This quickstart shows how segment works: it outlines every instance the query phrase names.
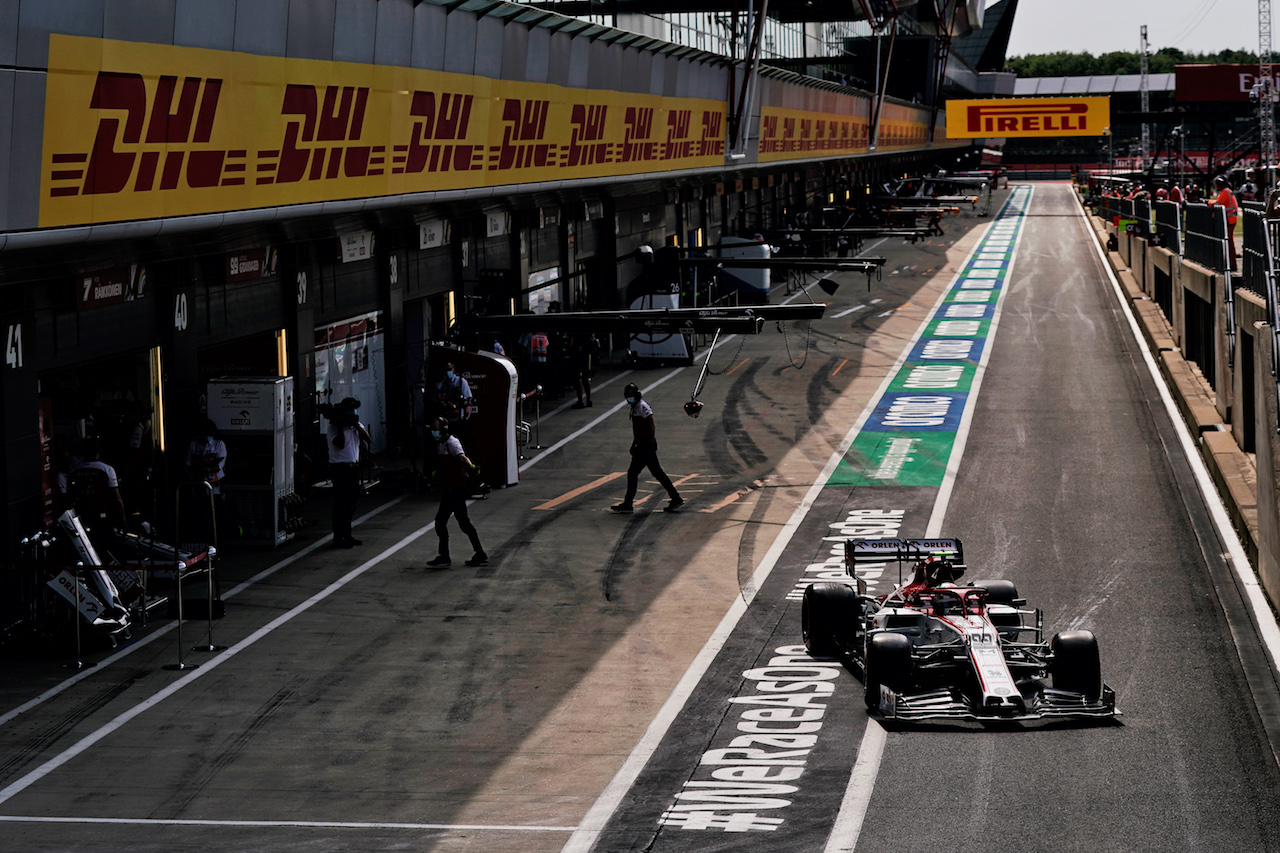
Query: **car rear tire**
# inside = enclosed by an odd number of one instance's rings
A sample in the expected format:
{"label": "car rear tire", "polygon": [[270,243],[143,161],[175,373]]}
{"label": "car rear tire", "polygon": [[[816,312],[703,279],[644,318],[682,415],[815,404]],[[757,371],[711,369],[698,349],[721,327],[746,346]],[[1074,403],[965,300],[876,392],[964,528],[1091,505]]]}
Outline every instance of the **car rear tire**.
{"label": "car rear tire", "polygon": [[881,684],[896,692],[901,692],[909,683],[912,667],[911,651],[912,647],[909,638],[903,634],[886,632],[872,635],[867,644],[864,672],[864,694],[867,707],[873,709],[879,706]]}
{"label": "car rear tire", "polygon": [[805,648],[810,655],[817,657],[838,657],[847,652],[849,639],[857,634],[856,624],[860,617],[860,608],[856,594],[850,587],[841,583],[825,582],[810,585],[805,590],[802,601],[802,631]]}
{"label": "car rear tire", "polygon": [[978,580],[971,583],[972,587],[985,588],[988,592],[988,602],[992,603],[1012,605],[1018,597],[1016,586],[1011,580]]}
{"label": "car rear tire", "polygon": [[1053,686],[1058,689],[1082,694],[1090,701],[1097,701],[1101,694],[1102,685],[1099,648],[1095,636],[1089,631],[1077,630],[1060,632],[1054,636],[1052,641],[1053,659],[1052,666]]}

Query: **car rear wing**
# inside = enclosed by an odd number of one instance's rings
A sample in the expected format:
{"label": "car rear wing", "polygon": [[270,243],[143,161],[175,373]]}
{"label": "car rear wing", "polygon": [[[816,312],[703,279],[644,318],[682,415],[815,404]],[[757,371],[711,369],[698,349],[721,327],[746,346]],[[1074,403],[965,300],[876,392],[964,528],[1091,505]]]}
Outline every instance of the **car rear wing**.
{"label": "car rear wing", "polygon": [[846,572],[856,578],[856,567],[860,565],[881,564],[893,561],[899,562],[899,574],[901,574],[901,564],[908,562],[913,563],[930,556],[945,558],[961,569],[965,568],[962,542],[957,538],[936,538],[932,539],[849,539],[844,542],[845,547],[844,556]]}

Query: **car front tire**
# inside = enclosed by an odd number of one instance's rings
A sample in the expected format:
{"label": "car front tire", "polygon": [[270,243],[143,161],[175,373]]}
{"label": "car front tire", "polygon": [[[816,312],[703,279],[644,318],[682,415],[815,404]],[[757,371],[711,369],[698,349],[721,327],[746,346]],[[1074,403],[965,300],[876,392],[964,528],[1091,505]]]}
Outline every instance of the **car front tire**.
{"label": "car front tire", "polygon": [[1055,635],[1052,641],[1053,659],[1052,666],[1053,686],[1058,689],[1082,694],[1091,702],[1097,701],[1101,694],[1102,686],[1099,647],[1095,636],[1090,631],[1076,630],[1061,632]]}
{"label": "car front tire", "polygon": [[899,633],[886,632],[871,635],[867,644],[864,672],[864,694],[867,707],[873,709],[879,706],[881,684],[896,692],[901,692],[908,686],[912,669],[911,644],[909,637]]}

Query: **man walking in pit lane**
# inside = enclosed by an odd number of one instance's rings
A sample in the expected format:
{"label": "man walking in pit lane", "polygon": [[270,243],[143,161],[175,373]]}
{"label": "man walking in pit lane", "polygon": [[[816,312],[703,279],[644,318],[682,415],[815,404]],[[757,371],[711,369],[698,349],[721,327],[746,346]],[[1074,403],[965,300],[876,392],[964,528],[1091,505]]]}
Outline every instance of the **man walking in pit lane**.
{"label": "man walking in pit lane", "polygon": [[656,427],[652,408],[642,398],[642,391],[634,384],[628,384],[624,389],[624,396],[631,407],[630,416],[633,433],[633,440],[630,450],[632,459],[627,472],[627,490],[623,502],[610,508],[616,513],[630,513],[634,512],[633,503],[638,487],[639,472],[646,467],[658,482],[667,491],[670,500],[664,511],[673,512],[679,509],[685,502],[661,466],[657,456]]}
{"label": "man walking in pit lane", "polygon": [[432,424],[431,433],[437,444],[436,470],[441,483],[441,498],[435,521],[435,528],[439,541],[439,555],[426,564],[431,567],[451,567],[447,523],[450,515],[455,516],[462,531],[469,539],[474,551],[473,557],[464,563],[471,568],[488,564],[488,557],[481,545],[477,531],[469,518],[467,503],[468,490],[467,479],[468,472],[474,474],[479,470],[466,455],[459,439],[449,434],[449,422],[443,418],[436,418]]}

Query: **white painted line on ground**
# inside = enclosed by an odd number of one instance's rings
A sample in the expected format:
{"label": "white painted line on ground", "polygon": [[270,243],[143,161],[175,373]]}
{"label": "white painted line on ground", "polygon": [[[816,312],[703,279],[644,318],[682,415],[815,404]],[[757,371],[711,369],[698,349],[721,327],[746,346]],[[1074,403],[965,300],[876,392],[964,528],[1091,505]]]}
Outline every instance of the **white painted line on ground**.
{"label": "white painted line on ground", "polygon": [[869,306],[862,304],[860,304],[833,315],[833,319],[838,319],[859,311],[864,310]]}
{"label": "white painted line on ground", "polygon": [[[894,365],[889,369],[876,392],[832,453],[815,481],[783,527],[751,577],[647,728],[627,759],[562,849],[561,853],[587,853],[602,833],[611,817],[636,781],[663,738],[715,659],[810,510],[901,367],[928,325],[926,318],[903,349]],[[874,763],[864,768],[863,774],[870,773],[862,809],[864,814],[879,764],[878,756]],[[930,313],[930,319],[949,292],[949,287],[942,292]],[[875,748],[871,748],[865,753],[869,759]],[[798,298],[803,289],[787,300]]]}
{"label": "white painted line on ground", "polygon": [[[0,726],[53,698],[83,680],[152,643],[177,627],[178,621],[174,620],[105,658],[93,668],[86,669],[0,716]],[[300,551],[280,561],[238,585],[221,596],[225,600],[233,597],[247,588],[326,545],[332,540],[332,534],[328,534]],[[403,496],[380,506],[353,521],[353,528],[404,500]]]}
{"label": "white painted line on ground", "polygon": [[121,818],[0,816],[0,823],[102,824],[144,826],[189,826],[311,828],[356,829],[393,829],[451,831],[569,832],[575,828],[568,826],[451,824],[435,824],[379,822],[289,821],[237,821],[202,819],[139,819]]}
{"label": "white painted line on ground", "polygon": [[[324,600],[383,560],[393,555],[435,527],[434,520],[402,539],[295,607],[260,628],[248,636],[142,702],[119,715],[107,724],[82,739],[62,753],[0,790],[0,803],[5,802],[76,757],[141,714],[205,675],[280,627]],[[178,624],[176,620],[105,660],[93,670],[87,670],[0,717],[0,725],[39,705],[87,677],[102,667],[111,664],[152,642],[175,628]],[[869,409],[864,412],[846,438],[843,449],[832,457],[819,480],[793,515],[794,524],[783,533],[788,541],[825,482],[870,413]],[[223,595],[224,599],[232,597],[258,582],[312,553],[331,541],[331,534],[326,536],[245,581]],[[725,619],[741,604],[743,611],[781,554],[782,547],[776,541],[750,582]],[[626,405],[622,402],[520,466],[519,470],[523,472],[553,452],[589,430]],[[359,517],[355,525],[384,511],[404,499],[400,497]],[[686,369],[682,366],[646,386],[653,388],[678,375]],[[13,816],[0,816],[0,821],[32,821],[38,819]],[[602,389],[628,373],[624,372],[597,386]],[[807,293],[803,290],[782,301],[784,305]],[[280,825],[306,825],[299,822]],[[723,342],[727,342],[736,336],[730,335]],[[728,637],[726,632],[719,645]],[[741,613],[733,620],[735,624]]]}
{"label": "white painted line on ground", "polygon": [[[830,832],[824,853],[847,853],[856,847],[879,771],[888,734],[876,721],[869,719],[844,797]],[[1001,294],[997,301],[979,365],[976,369],[950,458],[925,533],[926,539],[938,536],[949,501],[970,430],[983,375],[990,359],[999,318],[1017,257],[1017,249],[1025,229],[1025,221],[1019,229],[1017,241],[1012,248]],[[998,213],[929,313],[902,356],[903,361],[932,320],[971,260],[981,247],[1000,217]],[[1029,195],[1023,207],[1024,217],[1031,200]],[[898,371],[896,365],[891,377]]]}
{"label": "white painted line on ground", "polygon": [[[223,600],[231,598],[253,585],[322,548],[332,542],[332,534],[327,534],[294,554],[276,563],[234,587],[222,596]],[[357,528],[366,521],[378,515],[403,501],[406,496],[400,496],[358,517],[353,523],[353,528]]]}
{"label": "white painted line on ground", "polygon": [[[519,472],[523,472],[546,457],[597,426],[624,407],[629,405],[626,401],[622,400],[606,410],[601,414],[578,429],[531,458],[518,468]],[[640,390],[645,393],[682,373],[686,368],[681,366],[647,385]]]}
{"label": "white painted line on ground", "polygon": [[[597,384],[593,382],[591,386],[593,398],[596,391],[603,389],[634,372],[632,369],[624,370],[612,377]],[[554,408],[549,410],[547,414],[549,416],[561,413],[572,408],[576,402],[576,398],[572,401],[566,399],[565,402]]]}
{"label": "white painted line on ground", "polygon": [[[869,405],[833,452],[819,475],[781,530],[748,581],[656,715],[622,766],[562,849],[562,853],[585,853],[591,848],[659,745],[665,735],[747,610],[756,593],[768,576],[830,477],[875,407]],[[893,372],[884,381],[882,388],[887,387]]]}
{"label": "white painted line on ground", "polygon": [[[434,520],[414,531],[288,611],[267,623],[224,651],[205,661],[201,665],[146,699],[120,714],[61,753],[0,790],[0,804],[5,802],[76,757],[138,716],[214,670],[290,621],[326,599],[363,574],[412,543],[435,527]],[[331,534],[271,567],[233,590],[232,594],[294,562],[331,540]],[[361,521],[404,499],[399,498],[361,517]],[[526,469],[551,452],[550,448],[521,468]],[[652,385],[660,384],[680,371],[675,371]]]}
{"label": "white painted line on ground", "polygon": [[[95,666],[82,671],[26,702],[0,715],[1,726],[48,701],[80,682],[90,677],[168,634],[177,627],[177,620],[173,620],[102,660]],[[274,564],[222,594],[222,600],[230,599],[270,576],[328,545],[332,540],[332,534],[327,534],[306,547]],[[549,453],[566,443],[570,439],[582,434],[621,407],[624,403],[616,406],[563,441],[525,463],[519,470],[523,472]],[[400,496],[360,516],[353,521],[353,528],[357,528],[366,521],[377,516],[404,500],[406,496]],[[603,389],[633,371],[624,371],[592,388]],[[655,387],[678,373],[681,368],[653,383],[649,387]],[[567,402],[561,409],[568,407]]]}
{"label": "white painted line on ground", "polygon": [[112,720],[81,739],[59,754],[0,790],[0,803],[4,803],[30,786],[81,754],[140,715],[216,669],[276,630],[323,601],[369,570],[416,540],[436,525],[433,520],[362,564],[285,613],[275,618],[224,651],[201,663],[199,667],[117,716]]}
{"label": "white painted line on ground", "polygon": [[[980,390],[994,346],[996,334],[1005,302],[1005,296],[1012,284],[1012,277],[1017,264],[1018,250],[1026,230],[1026,215],[1034,196],[1034,187],[1029,191],[1023,206],[1023,221],[1019,228],[1015,244],[1011,246],[1001,295],[997,302],[987,334],[982,357],[975,371],[968,396],[971,402],[963,413],[951,455],[926,531],[926,538],[939,536],[944,516],[950,500],[970,431]],[[992,225],[999,222],[1003,207],[993,220]],[[983,245],[986,234],[975,249]]]}
{"label": "white painted line on ground", "polygon": [[1092,231],[1085,212],[1082,207],[1078,212],[1091,242],[1138,344],[1142,356],[1172,422],[1218,533],[1228,550],[1227,556],[1240,587],[1251,609],[1259,636],[1265,644],[1269,658],[1274,662],[1280,662],[1280,626],[1231,521],[1224,503],[1157,365],[1146,340],[1117,278]]}
{"label": "white painted line on ground", "polygon": [[[887,740],[887,732],[879,722],[873,719],[868,720],[849,783],[841,803],[837,821],[833,825],[825,853],[850,853],[855,847],[875,785]],[[841,819],[846,826],[841,826]]]}

